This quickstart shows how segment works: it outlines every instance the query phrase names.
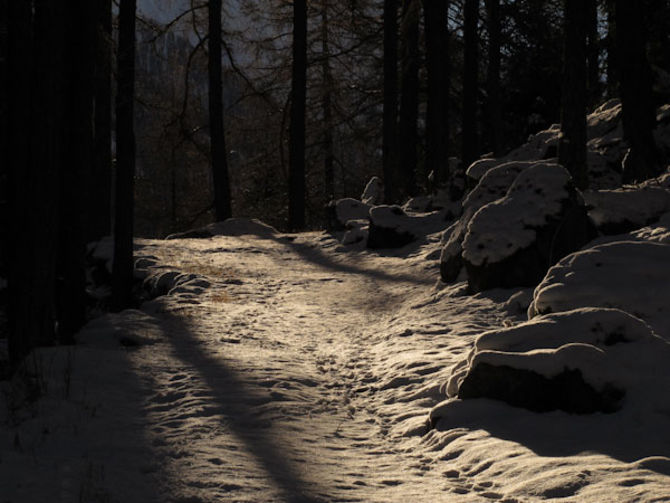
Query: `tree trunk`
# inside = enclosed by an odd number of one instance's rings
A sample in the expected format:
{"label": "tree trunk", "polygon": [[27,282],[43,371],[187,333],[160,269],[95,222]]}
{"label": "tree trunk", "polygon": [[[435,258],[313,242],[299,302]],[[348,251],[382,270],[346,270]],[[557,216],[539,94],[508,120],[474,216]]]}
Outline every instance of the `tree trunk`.
{"label": "tree trunk", "polygon": [[588,105],[589,109],[594,109],[601,102],[601,91],[599,62],[600,50],[600,41],[598,27],[598,4],[597,0],[586,0],[586,18],[587,50],[588,72]]}
{"label": "tree trunk", "polygon": [[305,224],[305,128],[306,93],[307,41],[307,5],[306,0],[294,0],[293,7],[293,40],[292,51],[293,55],[292,74],[289,155],[289,228],[294,231],[304,228]]}
{"label": "tree trunk", "polygon": [[402,51],[401,58],[401,95],[398,130],[399,138],[399,151],[400,171],[402,179],[401,193],[402,197],[414,195],[416,187],[417,151],[418,142],[417,131],[418,109],[419,75],[419,50],[418,52],[420,8],[418,0],[405,0],[403,7],[403,16],[401,28]]}
{"label": "tree trunk", "polygon": [[132,303],[133,265],[134,184],[135,160],[134,112],[135,48],[135,24],[136,0],[121,0],[119,10],[119,34],[117,66],[116,127],[117,160],[116,167],[115,202],[114,257],[112,284],[114,309],[121,310],[130,307]]}
{"label": "tree trunk", "polygon": [[112,88],[111,84],[112,60],[112,11],[111,0],[98,0],[98,18],[96,44],[95,87],[95,106],[94,129],[95,127],[93,168],[91,178],[93,183],[89,184],[89,192],[88,205],[91,209],[87,233],[87,241],[94,241],[111,234],[112,155],[111,150],[112,106]]}
{"label": "tree trunk", "polygon": [[324,185],[326,200],[329,201],[335,199],[333,136],[332,125],[332,87],[333,83],[330,65],[329,28],[329,23],[328,14],[329,4],[328,0],[323,0],[321,20],[322,25],[322,103],[324,135],[323,139],[324,145]]}
{"label": "tree trunk", "polygon": [[426,150],[425,159],[427,172],[432,172],[435,188],[444,188],[447,184],[449,177],[449,94],[450,87],[448,14],[449,0],[424,0],[424,9],[427,81],[426,143]]}
{"label": "tree trunk", "polygon": [[478,157],[477,106],[478,82],[478,20],[479,0],[465,0],[464,7],[464,58],[462,128],[462,162],[466,167]]}
{"label": "tree trunk", "polygon": [[588,187],[588,178],[586,160],[586,131],[587,73],[586,69],[587,53],[586,37],[587,5],[581,0],[565,0],[564,37],[564,62],[561,125],[562,134],[559,143],[559,161],[571,174],[577,187],[583,190]]}
{"label": "tree trunk", "polygon": [[67,41],[66,71],[69,85],[67,98],[67,118],[63,117],[63,128],[65,149],[61,169],[61,203],[59,237],[58,286],[56,298],[58,313],[58,335],[61,343],[73,343],[75,334],[85,322],[85,289],[86,285],[85,268],[87,213],[94,213],[87,204],[86,195],[92,185],[91,169],[93,165],[95,73],[94,67],[97,32],[97,4],[88,0],[71,1],[65,26]]}
{"label": "tree trunk", "polygon": [[486,125],[487,149],[496,156],[500,154],[502,125],[500,72],[501,62],[501,25],[500,0],[486,0],[487,23],[489,35],[488,52],[487,79]]}
{"label": "tree trunk", "polygon": [[55,339],[55,320],[54,301],[59,205],[58,189],[62,151],[65,84],[63,71],[65,7],[61,2],[45,2],[32,6],[30,0],[14,0],[9,3],[8,44],[8,69],[12,77],[9,85],[10,153],[10,223],[12,227],[9,275],[9,311],[10,323],[9,352],[13,368],[17,367],[25,355],[34,347],[53,343]]}
{"label": "tree trunk", "polygon": [[215,217],[218,222],[232,217],[230,188],[225,139],[223,107],[222,82],[222,29],[221,18],[222,0],[209,0],[208,6],[209,22],[209,36],[208,40],[209,46],[209,109],[211,160],[213,177]]}
{"label": "tree trunk", "polygon": [[655,113],[652,95],[652,79],[651,70],[646,56],[645,19],[643,5],[625,0],[616,0],[616,17],[617,51],[619,56],[620,82],[624,138],[630,146],[630,150],[623,163],[623,182],[627,183],[644,180],[653,177],[659,172],[660,166],[659,154],[653,136],[653,130],[655,126]]}
{"label": "tree trunk", "polygon": [[607,91],[607,97],[611,99],[619,96],[619,81],[620,77],[619,60],[619,56],[617,50],[617,43],[615,6],[616,0],[605,0],[607,12],[607,33],[606,37],[607,55],[606,65],[607,67],[607,77],[606,81]]}
{"label": "tree trunk", "polygon": [[398,118],[398,28],[397,24],[398,6],[398,0],[384,0],[383,27],[384,34],[383,85],[383,171],[385,195],[386,202],[391,203],[395,202],[399,199],[397,174],[398,158],[397,154]]}

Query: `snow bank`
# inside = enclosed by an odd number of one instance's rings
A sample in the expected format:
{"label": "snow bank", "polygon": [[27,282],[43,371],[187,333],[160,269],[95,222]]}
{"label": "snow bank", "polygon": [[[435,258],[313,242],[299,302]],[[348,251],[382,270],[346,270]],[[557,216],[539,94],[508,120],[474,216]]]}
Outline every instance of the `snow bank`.
{"label": "snow bank", "polygon": [[165,239],[195,239],[208,238],[216,236],[233,236],[252,235],[260,237],[271,237],[278,233],[276,229],[256,219],[238,218],[230,218],[220,222],[215,222],[200,228],[170,235]]}
{"label": "snow bank", "polygon": [[589,214],[600,231],[606,234],[616,234],[636,229],[657,221],[663,213],[670,211],[670,173],[666,173],[657,179],[652,179],[635,186],[627,186],[612,190],[585,191],[584,198],[589,208]]}
{"label": "snow bank", "polygon": [[664,402],[665,390],[670,383],[670,370],[665,363],[670,356],[670,343],[660,337],[643,321],[619,309],[596,308],[582,308],[566,312],[542,316],[516,326],[487,332],[479,336],[469,357],[456,366],[446,386],[447,395],[451,397],[468,398],[488,397],[505,401],[513,405],[541,412],[557,409],[578,413],[597,412],[612,412],[620,408],[624,402],[632,407],[647,406],[661,406]]}
{"label": "snow bank", "polygon": [[621,309],[645,320],[664,337],[670,337],[670,307],[666,301],[670,296],[670,274],[667,266],[670,261],[670,245],[650,242],[613,242],[589,248],[566,257],[549,270],[545,278],[535,290],[533,302],[529,308],[529,318],[544,313],[565,311],[579,307],[611,307]]}

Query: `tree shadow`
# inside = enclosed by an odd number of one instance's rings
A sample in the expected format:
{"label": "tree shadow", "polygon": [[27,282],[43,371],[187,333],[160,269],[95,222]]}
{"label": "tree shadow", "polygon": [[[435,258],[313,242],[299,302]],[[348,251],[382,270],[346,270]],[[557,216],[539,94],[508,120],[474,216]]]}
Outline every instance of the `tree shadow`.
{"label": "tree shadow", "polygon": [[626,410],[611,414],[601,414],[575,415],[562,412],[536,413],[523,409],[512,407],[498,401],[486,399],[457,400],[444,407],[435,428],[439,431],[447,431],[456,428],[479,429],[486,430],[494,437],[515,442],[526,447],[538,455],[546,457],[563,457],[591,453],[599,453],[627,463],[640,463],[640,467],[645,468],[670,476],[670,431],[667,427],[670,411],[659,414],[638,413],[634,410]]}
{"label": "tree shadow", "polygon": [[[433,286],[439,277],[439,272],[434,278],[428,277],[423,278],[415,275],[397,272],[386,272],[382,270],[356,265],[352,259],[352,254],[362,254],[362,250],[354,250],[342,254],[343,260],[339,261],[325,253],[320,249],[305,243],[298,242],[290,236],[273,236],[277,242],[288,247],[306,261],[313,264],[335,272],[360,275],[383,281],[399,283],[407,283],[419,285]],[[398,250],[384,250],[389,254],[383,255],[375,250],[376,255],[388,257],[406,258],[410,255],[412,250],[416,251],[428,241],[424,239],[410,244]]]}
{"label": "tree shadow", "polygon": [[278,431],[276,425],[253,414],[253,408],[272,401],[269,392],[249,384],[242,374],[226,365],[222,359],[211,356],[204,345],[195,334],[189,322],[177,315],[167,312],[160,314],[166,325],[166,337],[173,348],[175,356],[185,364],[197,370],[211,392],[212,399],[216,402],[213,408],[226,417],[225,426],[244,444],[246,451],[255,459],[275,485],[283,493],[284,501],[291,503],[323,503],[323,499],[316,494],[327,494],[326,488],[319,488],[304,479],[299,468],[290,460],[287,452],[283,450],[278,439],[290,437],[290,432]]}

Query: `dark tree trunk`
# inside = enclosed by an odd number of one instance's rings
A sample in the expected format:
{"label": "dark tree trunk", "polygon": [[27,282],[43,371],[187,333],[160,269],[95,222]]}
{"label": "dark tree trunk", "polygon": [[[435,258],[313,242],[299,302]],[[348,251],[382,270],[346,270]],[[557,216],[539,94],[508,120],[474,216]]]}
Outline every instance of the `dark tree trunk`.
{"label": "dark tree trunk", "polygon": [[64,114],[64,46],[65,6],[60,2],[42,2],[32,7],[30,0],[13,0],[9,2],[8,45],[8,69],[12,77],[9,86],[10,156],[9,154],[11,248],[9,260],[9,310],[10,324],[9,351],[12,364],[15,369],[32,347],[54,343],[55,338],[55,320],[54,301],[59,205],[58,191],[62,148],[62,122]]}
{"label": "dark tree trunk", "polygon": [[324,0],[322,7],[322,13],[321,17],[322,25],[322,103],[324,135],[323,139],[324,145],[324,186],[326,199],[329,201],[335,198],[333,137],[332,124],[332,74],[330,66],[329,25],[329,21],[328,14],[329,4],[328,0]]}
{"label": "dark tree trunk", "polygon": [[121,0],[119,10],[119,35],[117,65],[116,128],[117,161],[116,166],[114,247],[114,259],[112,285],[114,309],[121,310],[130,307],[132,303],[133,265],[134,182],[135,164],[134,110],[135,50],[135,24],[136,0]]}
{"label": "dark tree trunk", "polygon": [[383,27],[384,33],[383,90],[383,172],[386,203],[394,203],[399,199],[397,174],[398,168],[397,142],[398,130],[398,25],[397,21],[398,11],[398,0],[384,0]]}
{"label": "dark tree trunk", "polygon": [[619,59],[617,48],[617,43],[615,6],[616,0],[605,0],[607,12],[607,33],[606,37],[607,57],[606,61],[607,73],[606,85],[607,87],[607,97],[611,99],[619,96],[619,82],[620,78]]}
{"label": "dark tree trunk", "polygon": [[600,51],[600,38],[598,28],[598,4],[597,0],[585,0],[587,10],[586,14],[588,77],[588,105],[589,109],[595,108],[601,102],[601,90],[599,61]]}
{"label": "dark tree trunk", "polygon": [[208,6],[209,12],[209,36],[208,40],[209,46],[209,109],[211,160],[214,189],[214,199],[215,215],[217,222],[232,217],[230,188],[225,139],[223,106],[222,73],[222,31],[221,14],[222,4],[221,0],[209,0]]}
{"label": "dark tree trunk", "polygon": [[66,26],[67,42],[67,57],[65,69],[69,83],[67,99],[67,118],[63,118],[63,128],[65,149],[61,169],[61,203],[59,237],[58,286],[56,298],[58,313],[58,335],[61,342],[73,343],[75,334],[85,322],[85,279],[86,227],[85,216],[96,211],[88,206],[86,195],[91,184],[91,168],[93,164],[94,126],[94,100],[95,92],[94,67],[97,32],[97,12],[96,3],[89,0],[77,0],[69,3],[70,8]]}
{"label": "dark tree trunk", "polygon": [[294,0],[293,7],[293,42],[292,51],[293,55],[292,74],[289,155],[289,228],[294,231],[304,228],[305,224],[305,200],[306,196],[305,173],[305,126],[306,92],[307,42],[307,5],[306,0]]}
{"label": "dark tree trunk", "polygon": [[426,171],[433,173],[435,188],[442,188],[446,186],[449,178],[449,108],[450,72],[448,17],[449,0],[424,0],[425,42],[426,48],[427,86],[426,139],[426,151],[425,155]]}
{"label": "dark tree trunk", "polygon": [[419,71],[419,52],[418,48],[419,34],[420,6],[418,0],[404,0],[401,30],[402,51],[401,58],[401,93],[398,130],[399,138],[399,152],[400,172],[402,179],[401,195],[404,197],[414,195],[416,188],[417,149],[418,144],[417,125],[418,115]]}
{"label": "dark tree trunk", "polygon": [[586,161],[586,131],[587,73],[586,69],[587,53],[586,34],[587,6],[583,0],[565,0],[564,37],[564,61],[561,124],[562,135],[559,144],[559,161],[571,174],[577,187],[583,190],[588,187],[588,179]]}
{"label": "dark tree trunk", "polygon": [[486,128],[487,149],[496,156],[500,154],[501,145],[502,121],[500,72],[501,62],[501,25],[500,0],[485,0],[487,13],[487,23],[489,35],[487,75]]}
{"label": "dark tree trunk", "polygon": [[464,56],[462,126],[462,162],[466,167],[478,157],[477,105],[478,83],[478,20],[479,0],[465,0],[464,7]]}
{"label": "dark tree trunk", "polygon": [[630,146],[630,150],[624,161],[623,172],[623,183],[645,180],[659,173],[660,163],[659,155],[652,133],[655,126],[655,113],[652,94],[652,76],[646,53],[645,22],[644,5],[628,0],[616,0],[616,16],[617,50],[619,57],[620,81],[624,138]]}
{"label": "dark tree trunk", "polygon": [[111,154],[112,98],[111,73],[112,51],[112,13],[111,0],[98,0],[98,18],[96,42],[95,86],[94,149],[94,155],[92,175],[92,182],[89,187],[88,205],[90,209],[90,216],[88,224],[87,239],[93,241],[111,234],[112,159]]}

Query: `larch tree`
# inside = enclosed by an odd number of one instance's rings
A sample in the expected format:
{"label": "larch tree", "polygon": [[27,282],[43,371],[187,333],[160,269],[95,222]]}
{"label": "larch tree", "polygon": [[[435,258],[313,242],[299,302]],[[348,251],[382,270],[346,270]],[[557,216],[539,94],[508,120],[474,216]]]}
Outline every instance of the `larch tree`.
{"label": "larch tree", "polygon": [[307,0],[294,0],[293,5],[292,75],[291,84],[291,99],[289,145],[289,208],[288,225],[291,230],[296,231],[305,227],[305,202],[306,194],[305,171],[305,122],[306,100],[307,58]]}
{"label": "larch tree", "polygon": [[208,43],[209,105],[210,147],[212,174],[214,189],[214,199],[215,217],[218,222],[232,217],[231,196],[225,137],[223,103],[222,70],[222,25],[221,21],[222,9],[222,0],[208,0],[208,14],[209,28]]}
{"label": "larch tree", "polygon": [[476,159],[478,154],[478,130],[477,125],[478,103],[478,77],[479,61],[478,52],[479,38],[478,34],[479,0],[464,0],[464,25],[463,29],[464,45],[462,108],[462,161],[466,167]]}
{"label": "larch tree", "polygon": [[401,28],[400,89],[400,103],[398,129],[399,141],[399,158],[400,166],[399,170],[402,181],[400,189],[402,197],[415,195],[416,181],[418,137],[417,126],[418,117],[419,85],[419,37],[420,5],[419,0],[404,0]]}
{"label": "larch tree", "polygon": [[116,123],[116,160],[114,247],[114,260],[112,277],[113,309],[120,310],[132,306],[133,265],[134,199],[135,151],[134,118],[135,56],[135,34],[136,0],[121,0],[119,7],[119,33],[117,67]]}
{"label": "larch tree", "polygon": [[652,76],[646,53],[645,2],[639,3],[628,0],[616,0],[616,32],[623,128],[624,132],[624,139],[628,142],[630,149],[623,163],[623,182],[627,183],[645,180],[656,175],[660,169],[660,159],[653,135],[655,124],[655,113],[652,90]]}
{"label": "larch tree", "polygon": [[449,0],[424,0],[425,45],[426,51],[427,87],[425,157],[426,171],[433,174],[435,188],[445,188],[449,178],[449,125],[450,73],[448,18]]}
{"label": "larch tree", "polygon": [[571,174],[577,187],[581,189],[586,189],[588,185],[588,180],[586,160],[586,119],[587,97],[587,55],[586,32],[587,6],[583,0],[565,0],[564,29],[564,52],[563,93],[561,115],[561,135],[558,149],[559,161]]}
{"label": "larch tree", "polygon": [[382,142],[383,172],[386,202],[390,203],[397,202],[399,198],[398,191],[398,155],[397,151],[398,129],[398,0],[384,0],[383,9],[383,120]]}

